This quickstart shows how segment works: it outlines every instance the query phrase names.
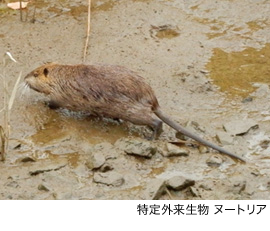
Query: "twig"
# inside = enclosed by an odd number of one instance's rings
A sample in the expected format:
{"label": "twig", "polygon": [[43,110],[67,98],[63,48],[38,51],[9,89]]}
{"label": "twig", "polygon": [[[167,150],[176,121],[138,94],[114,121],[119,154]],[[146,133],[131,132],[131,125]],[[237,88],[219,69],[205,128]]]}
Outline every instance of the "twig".
{"label": "twig", "polygon": [[8,107],[8,108],[9,113],[12,108],[16,94],[20,80],[22,75],[22,70],[19,74],[19,75],[14,86],[9,100]]}
{"label": "twig", "polygon": [[0,134],[1,144],[0,151],[1,157],[1,161],[4,161],[5,159],[5,143],[6,145],[5,141],[6,140],[5,138],[5,134],[4,130],[2,126],[0,126]]}
{"label": "twig", "polygon": [[23,21],[22,16],[22,1],[20,0],[20,21]]}
{"label": "twig", "polygon": [[83,58],[83,62],[85,62],[87,51],[89,41],[91,21],[91,0],[89,0],[88,11],[88,22],[87,31],[87,35],[85,43],[84,52]]}
{"label": "twig", "polygon": [[32,18],[31,21],[33,24],[36,20],[35,21],[36,9],[36,5],[35,3],[33,16]]}

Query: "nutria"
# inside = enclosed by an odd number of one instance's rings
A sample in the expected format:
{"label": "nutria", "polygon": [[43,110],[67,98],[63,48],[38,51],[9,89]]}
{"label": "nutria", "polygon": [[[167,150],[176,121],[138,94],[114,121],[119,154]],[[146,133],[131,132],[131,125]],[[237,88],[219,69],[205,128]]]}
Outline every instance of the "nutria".
{"label": "nutria", "polygon": [[49,63],[39,67],[28,74],[25,78],[26,84],[31,88],[50,97],[52,107],[61,107],[76,111],[84,111],[99,116],[111,118],[116,118],[128,121],[138,125],[146,125],[153,129],[153,133],[152,138],[157,138],[162,131],[162,121],[169,125],[177,131],[197,141],[202,144],[212,148],[220,152],[243,161],[244,159],[216,145],[204,140],[198,136],[193,134],[172,120],[162,112],[159,105],[156,97],[151,87],[145,82],[143,78],[134,72],[120,66],[110,65],[62,65],[53,63]]}

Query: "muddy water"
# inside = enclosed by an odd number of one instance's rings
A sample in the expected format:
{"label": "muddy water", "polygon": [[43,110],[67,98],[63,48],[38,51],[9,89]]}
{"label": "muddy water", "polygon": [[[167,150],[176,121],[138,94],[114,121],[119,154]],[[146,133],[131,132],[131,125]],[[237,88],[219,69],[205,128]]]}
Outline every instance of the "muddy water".
{"label": "muddy water", "polygon": [[268,43],[260,49],[249,47],[240,52],[226,52],[219,48],[215,48],[213,51],[213,55],[210,60],[206,67],[210,72],[210,76],[214,81],[215,84],[219,86],[222,91],[225,91],[233,95],[237,95],[243,97],[247,97],[251,93],[255,91],[254,83],[261,83],[270,84],[270,80],[269,76],[270,72],[270,44]]}
{"label": "muddy water", "polygon": [[[270,136],[269,48],[270,44],[269,21],[269,3],[265,1],[214,1],[204,0],[184,1],[174,0],[170,1],[136,0],[132,1],[101,0],[92,2],[91,34],[86,63],[106,63],[122,65],[134,70],[144,77],[153,88],[163,110],[178,122],[183,124],[188,121],[195,121],[199,126],[191,128],[204,138],[217,144],[216,135],[225,132],[225,148],[245,157],[249,162],[244,165],[211,150],[200,153],[198,148],[186,147],[190,152],[188,156],[174,157],[164,157],[166,142],[176,140],[174,131],[166,126],[160,140],[152,142],[159,147],[157,153],[150,159],[127,155],[113,144],[120,139],[129,137],[133,139],[149,135],[149,131],[145,128],[111,120],[96,118],[64,110],[52,111],[43,103],[48,100],[40,94],[30,91],[16,99],[11,115],[11,133],[8,157],[5,163],[1,163],[0,177],[1,199],[148,199],[147,186],[157,179],[165,180],[174,176],[181,176],[195,180],[195,185],[183,192],[170,192],[178,199],[269,199],[269,144]],[[10,92],[18,74],[22,69],[24,75],[44,62],[53,61],[61,63],[81,64],[86,34],[87,6],[85,1],[45,1],[29,4],[28,11],[23,12],[24,22],[19,22],[19,13],[0,6],[0,55],[8,51],[20,62],[16,64],[9,62],[7,66],[1,66],[0,72],[5,72]],[[105,157],[108,172],[116,172],[125,178],[125,183],[117,187],[94,182],[94,176],[102,171],[90,169],[85,163],[91,161],[95,152]],[[251,129],[244,135],[227,134],[223,129],[224,123],[242,120],[249,118],[258,123],[257,129]],[[1,98],[0,103],[3,103],[3,87],[0,83]],[[0,124],[4,123],[1,111]],[[161,198],[170,199],[167,194]],[[213,159],[218,162],[213,164]]]}

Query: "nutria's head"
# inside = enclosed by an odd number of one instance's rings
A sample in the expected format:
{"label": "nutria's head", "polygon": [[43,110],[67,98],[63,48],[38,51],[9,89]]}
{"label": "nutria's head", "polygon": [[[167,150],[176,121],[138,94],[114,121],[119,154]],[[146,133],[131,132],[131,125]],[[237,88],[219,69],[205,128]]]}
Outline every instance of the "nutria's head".
{"label": "nutria's head", "polygon": [[24,79],[27,85],[28,86],[32,89],[38,92],[48,95],[51,93],[52,84],[52,80],[50,77],[50,73],[54,68],[57,65],[53,63],[51,63],[40,66],[28,74],[26,75]]}

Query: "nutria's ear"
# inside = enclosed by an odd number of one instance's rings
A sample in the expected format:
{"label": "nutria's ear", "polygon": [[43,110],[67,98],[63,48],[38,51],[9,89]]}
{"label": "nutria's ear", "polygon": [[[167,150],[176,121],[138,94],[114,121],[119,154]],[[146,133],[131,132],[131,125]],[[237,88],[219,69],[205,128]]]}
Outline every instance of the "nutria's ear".
{"label": "nutria's ear", "polygon": [[46,77],[47,77],[48,73],[49,72],[47,68],[44,68],[43,72]]}

